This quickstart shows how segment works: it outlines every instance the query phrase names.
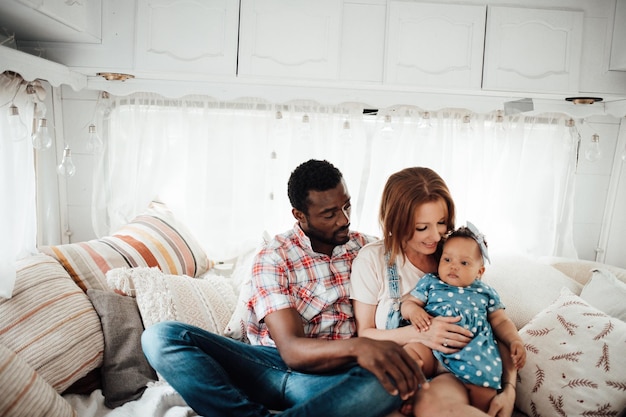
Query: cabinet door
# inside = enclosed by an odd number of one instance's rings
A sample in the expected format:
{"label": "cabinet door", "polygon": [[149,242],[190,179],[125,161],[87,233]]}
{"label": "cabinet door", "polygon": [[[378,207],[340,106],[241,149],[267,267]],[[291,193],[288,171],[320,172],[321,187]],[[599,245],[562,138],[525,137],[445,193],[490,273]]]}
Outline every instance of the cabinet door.
{"label": "cabinet door", "polygon": [[579,91],[579,78],[582,43],[583,11],[571,11],[490,6],[488,10],[483,88],[491,90],[526,91],[536,91],[558,93],[570,93]]}
{"label": "cabinet door", "polygon": [[397,0],[390,2],[387,44],[387,55],[385,67],[385,83],[413,85],[429,87],[480,89],[481,83],[486,7],[481,5],[437,4],[410,2]]}
{"label": "cabinet door", "polygon": [[239,59],[238,75],[243,76],[256,76],[282,78],[329,79],[334,80],[338,78],[339,45],[341,36],[340,28],[342,19],[342,1],[332,0],[241,0]]}
{"label": "cabinet door", "polygon": [[386,15],[386,6],[384,2],[374,3],[364,3],[359,0],[345,0],[343,7],[343,14],[339,78],[344,81],[351,82],[356,82],[360,81],[382,83],[385,51]]}
{"label": "cabinet door", "polygon": [[213,75],[235,75],[238,25],[238,2],[230,0],[138,0],[138,7],[136,19],[136,69],[144,71],[175,71],[184,78],[185,73],[201,73]]}

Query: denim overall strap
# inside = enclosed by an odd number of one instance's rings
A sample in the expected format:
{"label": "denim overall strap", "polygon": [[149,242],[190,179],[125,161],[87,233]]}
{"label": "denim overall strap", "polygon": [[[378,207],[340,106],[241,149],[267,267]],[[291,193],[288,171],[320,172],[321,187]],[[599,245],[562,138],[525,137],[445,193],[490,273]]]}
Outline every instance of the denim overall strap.
{"label": "denim overall strap", "polygon": [[387,316],[386,327],[388,329],[394,329],[399,327],[402,320],[400,309],[401,303],[400,285],[399,278],[397,271],[396,263],[394,261],[390,266],[389,261],[390,257],[389,253],[385,253],[385,260],[387,267],[387,276],[389,284],[389,296],[392,301],[390,309]]}

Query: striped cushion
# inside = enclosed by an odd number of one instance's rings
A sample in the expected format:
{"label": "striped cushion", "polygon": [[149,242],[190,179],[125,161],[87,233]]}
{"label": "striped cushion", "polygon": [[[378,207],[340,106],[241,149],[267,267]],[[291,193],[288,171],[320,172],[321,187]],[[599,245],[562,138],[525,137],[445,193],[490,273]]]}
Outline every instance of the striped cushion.
{"label": "striped cushion", "polygon": [[0,343],[10,349],[26,362],[59,393],[67,389],[71,384],[102,364],[104,345],[103,335],[98,315],[87,297],[70,278],[65,270],[52,258],[42,253],[21,260],[16,263],[17,275],[12,299],[0,299]]}
{"label": "striped cushion", "polygon": [[85,242],[54,246],[41,247],[40,251],[50,255],[59,261],[78,285],[85,291],[89,289],[107,289],[106,274],[110,269],[122,267],[157,267],[165,273],[175,275],[198,276],[207,271],[212,265],[200,245],[187,229],[175,219],[172,213],[163,204],[153,202],[146,213],[142,214],[111,236]]}
{"label": "striped cushion", "polygon": [[4,346],[0,345],[0,400],[0,416],[12,417],[51,416],[59,417],[76,416],[76,413],[70,404],[63,398],[45,381],[28,364],[12,351]]}

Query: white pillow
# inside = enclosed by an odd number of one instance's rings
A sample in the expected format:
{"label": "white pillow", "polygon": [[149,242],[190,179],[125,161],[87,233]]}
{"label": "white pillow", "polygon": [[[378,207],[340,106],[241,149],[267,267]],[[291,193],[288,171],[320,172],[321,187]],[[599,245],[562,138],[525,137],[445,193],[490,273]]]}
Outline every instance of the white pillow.
{"label": "white pillow", "polygon": [[179,275],[166,275],[157,268],[138,267],[140,268],[120,269],[112,270],[107,273],[107,281],[115,288],[116,283],[130,284],[134,291],[141,316],[145,328],[159,322],[173,320],[191,324],[217,334],[222,334],[234,310],[237,298],[228,277],[210,274],[206,275],[202,279]]}
{"label": "white pillow", "polygon": [[519,331],[527,351],[527,363],[518,373],[516,406],[529,416],[602,416],[616,416],[626,408],[626,323],[601,312],[567,289],[563,289],[556,301],[538,314]]}
{"label": "white pillow", "polygon": [[620,281],[608,269],[596,269],[592,271],[592,276],[588,283],[583,287],[580,297],[596,308],[611,316],[621,319],[622,321],[626,321],[626,283]]}
{"label": "white pillow", "polygon": [[232,277],[238,291],[239,295],[235,309],[225,329],[225,336],[247,343],[250,343],[247,334],[248,311],[247,304],[248,300],[251,298],[253,289],[251,283],[253,264],[257,254],[266,243],[271,239],[268,233],[264,231],[260,244],[253,249],[239,256]]}
{"label": "white pillow", "polygon": [[519,330],[523,326],[538,313],[555,300],[559,295],[562,288],[566,287],[576,294],[580,293],[582,286],[561,272],[551,266],[520,255],[500,255],[494,254],[492,264],[487,264],[482,280],[494,288],[499,294],[506,308],[506,312]]}

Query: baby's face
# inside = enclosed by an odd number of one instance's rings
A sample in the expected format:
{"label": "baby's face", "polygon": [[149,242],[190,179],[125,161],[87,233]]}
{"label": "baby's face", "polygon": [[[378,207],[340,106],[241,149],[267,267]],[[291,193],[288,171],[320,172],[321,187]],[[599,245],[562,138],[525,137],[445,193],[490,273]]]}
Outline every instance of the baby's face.
{"label": "baby's face", "polygon": [[438,271],[440,279],[450,285],[461,287],[468,286],[476,279],[481,277],[484,271],[483,259],[477,242],[471,238],[459,237],[454,237],[447,240],[443,248],[443,252],[440,261]]}

